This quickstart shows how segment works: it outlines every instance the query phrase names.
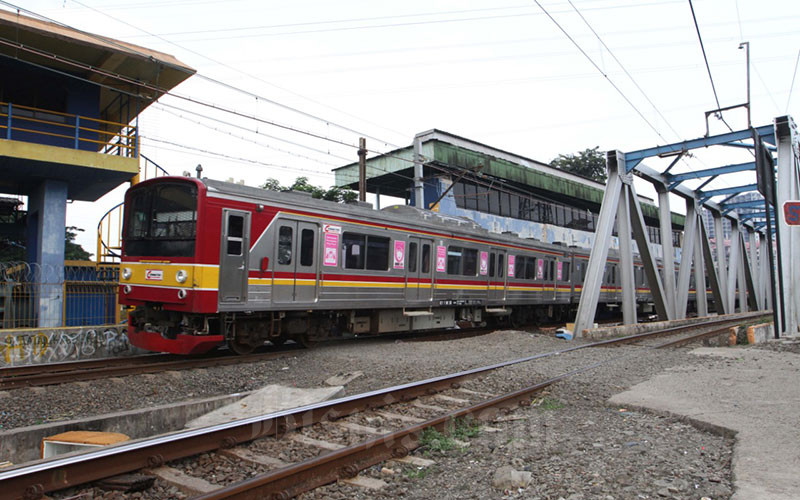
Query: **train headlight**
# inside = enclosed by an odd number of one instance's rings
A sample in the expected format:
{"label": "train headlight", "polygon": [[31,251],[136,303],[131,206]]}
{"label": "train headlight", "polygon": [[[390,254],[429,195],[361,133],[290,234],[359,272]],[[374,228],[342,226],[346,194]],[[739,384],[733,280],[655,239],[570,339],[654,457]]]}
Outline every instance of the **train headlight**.
{"label": "train headlight", "polygon": [[132,275],[132,271],[131,269],[126,267],[122,271],[122,277],[124,280],[128,280],[130,279]]}
{"label": "train headlight", "polygon": [[130,285],[125,285],[123,288],[123,292],[126,294],[128,294],[131,292],[132,288]]}
{"label": "train headlight", "polygon": [[188,273],[184,270],[180,269],[182,270],[177,271],[176,276],[176,281],[179,283],[185,283],[188,277]]}
{"label": "train headlight", "polygon": [[178,292],[178,298],[182,300],[182,299],[186,298],[187,294],[187,291],[184,289],[180,289]]}

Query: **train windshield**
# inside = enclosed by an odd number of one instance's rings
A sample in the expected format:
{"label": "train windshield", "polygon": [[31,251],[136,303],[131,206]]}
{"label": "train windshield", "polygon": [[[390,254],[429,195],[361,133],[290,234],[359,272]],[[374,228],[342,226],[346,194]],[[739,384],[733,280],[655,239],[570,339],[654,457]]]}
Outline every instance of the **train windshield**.
{"label": "train windshield", "polygon": [[194,256],[197,220],[197,187],[193,184],[175,182],[156,184],[151,186],[138,188],[131,192],[126,209],[127,215],[125,237],[125,254],[129,256],[142,256],[189,257]]}

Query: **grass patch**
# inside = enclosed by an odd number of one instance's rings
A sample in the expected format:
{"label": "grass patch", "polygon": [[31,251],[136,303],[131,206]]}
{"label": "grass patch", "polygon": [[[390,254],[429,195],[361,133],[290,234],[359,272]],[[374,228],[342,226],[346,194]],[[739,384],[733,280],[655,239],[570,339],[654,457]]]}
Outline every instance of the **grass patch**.
{"label": "grass patch", "polygon": [[436,429],[431,427],[424,430],[421,437],[420,446],[425,449],[425,453],[434,452],[444,453],[458,447],[457,441],[465,441],[480,434],[480,423],[470,417],[451,421],[446,424],[445,428],[445,432],[440,432]]}
{"label": "grass patch", "polygon": [[542,410],[559,410],[564,408],[565,404],[559,400],[554,398],[547,397],[543,397],[535,400],[531,405]]}
{"label": "grass patch", "polygon": [[424,479],[430,473],[429,467],[416,467],[412,468],[405,468],[404,473],[409,479]]}

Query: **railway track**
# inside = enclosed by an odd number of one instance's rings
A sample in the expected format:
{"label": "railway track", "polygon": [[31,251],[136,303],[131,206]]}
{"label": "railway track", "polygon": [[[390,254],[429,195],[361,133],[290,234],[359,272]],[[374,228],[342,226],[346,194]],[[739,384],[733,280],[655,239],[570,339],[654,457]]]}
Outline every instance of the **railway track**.
{"label": "railway track", "polygon": [[159,372],[169,370],[181,370],[222,366],[263,361],[284,357],[302,348],[300,346],[290,345],[266,352],[241,356],[226,354],[193,358],[156,354],[124,358],[79,361],[53,364],[20,366],[0,369],[0,390],[5,390],[90,380],[102,378]]}
{"label": "railway track", "polygon": [[[505,394],[488,394],[464,389],[464,382],[502,368],[582,349],[656,339],[668,335],[683,334],[680,338],[652,346],[664,348],[721,333],[733,324],[750,321],[764,315],[760,313],[727,318],[697,324],[579,345],[483,367],[272,414],[120,444],[94,452],[52,459],[29,466],[20,466],[0,472],[0,484],[8,498],[36,499],[46,493],[138,470],[162,468],[169,462],[208,452],[215,453],[272,469],[258,474],[243,482],[220,487],[200,497],[206,499],[229,498],[289,498],[322,485],[339,480],[351,480],[363,469],[387,460],[414,461],[408,454],[419,446],[426,428],[445,432],[457,419],[473,418],[477,421],[493,420],[498,414],[529,404],[537,393],[566,378],[633,355],[629,353],[576,369]],[[328,450],[313,458],[293,463],[281,463],[272,456],[255,454],[242,446],[255,440],[269,440],[278,445],[291,441]],[[332,426],[349,430],[351,436],[360,436],[353,443],[329,443],[318,437],[329,435]],[[364,424],[376,418],[392,423],[377,429]]]}

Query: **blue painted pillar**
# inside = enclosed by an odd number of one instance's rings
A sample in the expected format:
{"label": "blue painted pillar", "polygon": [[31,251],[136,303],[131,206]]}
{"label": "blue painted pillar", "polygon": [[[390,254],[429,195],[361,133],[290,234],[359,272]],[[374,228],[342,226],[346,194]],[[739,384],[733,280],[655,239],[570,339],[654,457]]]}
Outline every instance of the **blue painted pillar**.
{"label": "blue painted pillar", "polygon": [[28,194],[28,230],[27,247],[28,261],[34,273],[33,280],[40,283],[38,297],[33,298],[39,327],[62,326],[65,240],[66,206],[67,198],[67,184],[61,181],[45,180]]}

